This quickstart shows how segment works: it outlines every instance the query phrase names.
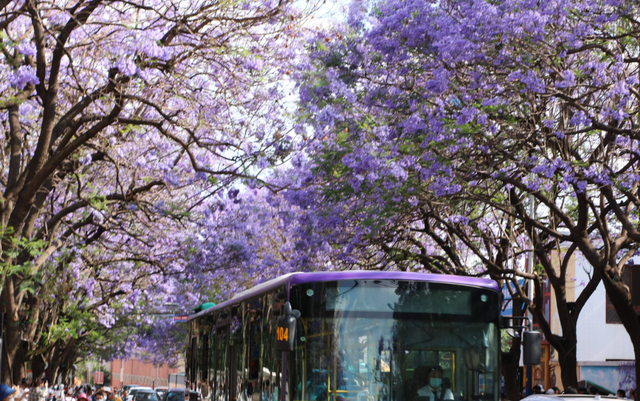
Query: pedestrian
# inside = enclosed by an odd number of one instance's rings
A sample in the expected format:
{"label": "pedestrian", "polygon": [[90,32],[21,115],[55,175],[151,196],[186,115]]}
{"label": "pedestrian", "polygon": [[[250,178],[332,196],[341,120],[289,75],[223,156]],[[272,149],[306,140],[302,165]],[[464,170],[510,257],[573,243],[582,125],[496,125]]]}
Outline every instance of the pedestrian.
{"label": "pedestrian", "polygon": [[97,391],[95,394],[95,400],[98,401],[105,401],[105,396],[103,392],[101,391]]}
{"label": "pedestrian", "polygon": [[115,401],[115,398],[112,390],[109,386],[105,386],[102,390],[105,394],[105,397],[106,401]]}
{"label": "pedestrian", "polygon": [[17,389],[9,386],[3,383],[4,384],[0,384],[0,401],[12,401],[17,393]]}
{"label": "pedestrian", "polygon": [[47,390],[47,400],[52,400],[50,399],[54,398],[54,389],[51,385],[50,387],[48,381],[46,378],[43,378],[43,381]]}
{"label": "pedestrian", "polygon": [[73,393],[71,388],[68,388],[65,396],[64,401],[75,401],[73,397]]}
{"label": "pedestrian", "polygon": [[553,386],[552,388],[554,391],[553,395],[554,394],[559,394],[561,393],[558,387],[557,386]]}
{"label": "pedestrian", "polygon": [[64,385],[62,384],[57,384],[59,385],[55,386],[54,396],[56,401],[64,401],[65,393]]}
{"label": "pedestrian", "polygon": [[86,394],[88,401],[95,401],[95,398],[93,394],[93,390],[89,385],[86,392]]}
{"label": "pedestrian", "polygon": [[40,378],[35,378],[33,381],[32,386],[29,392],[28,401],[46,401],[48,396],[48,383]]}
{"label": "pedestrian", "polygon": [[29,379],[27,378],[23,378],[20,385],[19,392],[15,397],[14,399],[17,401],[27,401],[28,399],[29,390],[30,384],[31,384]]}
{"label": "pedestrian", "polygon": [[629,399],[634,400],[636,399],[636,390],[632,388],[632,389],[629,390]]}
{"label": "pedestrian", "polygon": [[86,393],[82,392],[77,396],[77,401],[88,401],[88,397]]}
{"label": "pedestrian", "polygon": [[533,394],[543,394],[543,390],[542,386],[538,384],[533,387]]}
{"label": "pedestrian", "polygon": [[623,399],[626,398],[626,393],[624,389],[618,389],[616,394],[617,398]]}

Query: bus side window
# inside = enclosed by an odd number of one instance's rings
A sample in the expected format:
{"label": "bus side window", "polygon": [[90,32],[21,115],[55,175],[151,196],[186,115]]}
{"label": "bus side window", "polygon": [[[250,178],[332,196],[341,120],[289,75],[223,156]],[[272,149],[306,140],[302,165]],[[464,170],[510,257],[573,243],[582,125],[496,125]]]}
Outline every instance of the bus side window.
{"label": "bus side window", "polygon": [[208,380],[208,366],[209,342],[209,338],[208,327],[204,333],[201,329],[200,336],[200,371],[198,377],[199,382],[198,383],[201,389],[205,383],[206,384]]}
{"label": "bus side window", "polygon": [[262,324],[263,324],[262,345],[264,349],[263,354],[263,378],[262,401],[273,401],[273,393],[275,386],[275,378],[273,374],[273,355],[275,351],[275,346],[272,333],[272,319],[273,299],[273,294],[271,292],[265,296],[264,303],[264,308]]}
{"label": "bus side window", "polygon": [[192,344],[191,351],[192,361],[191,374],[189,378],[192,388],[197,381],[198,373],[198,337],[194,335],[191,339]]}
{"label": "bus side window", "polygon": [[244,361],[246,365],[245,374],[245,379],[247,383],[247,401],[261,401],[262,377],[261,351],[262,335],[262,322],[263,296],[246,301],[244,304],[244,314],[245,350],[246,357]]}
{"label": "bus side window", "polygon": [[209,398],[210,401],[217,401],[216,395],[217,389],[216,365],[217,361],[216,359],[217,343],[216,345],[217,340],[215,330],[215,319],[213,316],[211,320],[213,326],[211,332],[210,336],[209,351],[209,372],[208,376],[209,380],[210,397]]}
{"label": "bus side window", "polygon": [[229,362],[227,342],[228,338],[226,328],[221,330],[217,333],[217,373],[216,373],[218,385],[218,401],[229,401],[228,392],[229,385],[228,381],[229,377],[228,372],[228,366]]}
{"label": "bus side window", "polygon": [[230,401],[230,366],[231,362],[230,358],[229,337],[229,321],[230,311],[227,309],[219,312],[215,321],[216,327],[215,337],[216,357],[216,377],[217,389],[216,394],[217,398],[213,401]]}
{"label": "bus side window", "polygon": [[246,401],[246,384],[244,381],[244,342],[245,340],[244,335],[242,305],[232,307],[231,316],[229,340],[230,358],[230,378],[229,383],[230,401]]}
{"label": "bus side window", "polygon": [[282,372],[282,353],[275,350],[276,331],[280,305],[284,300],[285,287],[276,290],[266,295],[264,305],[263,342],[265,349],[265,360],[263,369],[266,369],[267,375],[264,381],[264,388],[262,401],[282,401],[282,395],[283,381]]}
{"label": "bus side window", "polygon": [[192,360],[191,345],[191,340],[192,342],[191,335],[192,331],[191,327],[193,322],[189,322],[191,323],[188,323],[187,334],[186,354],[185,373],[185,380],[189,380],[191,376],[191,370],[190,361]]}

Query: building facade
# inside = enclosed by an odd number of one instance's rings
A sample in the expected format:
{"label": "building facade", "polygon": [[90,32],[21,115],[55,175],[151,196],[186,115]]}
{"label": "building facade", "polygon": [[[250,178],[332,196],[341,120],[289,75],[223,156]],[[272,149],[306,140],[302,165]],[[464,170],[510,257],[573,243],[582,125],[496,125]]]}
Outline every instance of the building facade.
{"label": "building facade", "polygon": [[[627,390],[636,386],[634,353],[632,344],[628,334],[618,318],[613,307],[608,301],[604,285],[600,283],[581,311],[577,323],[577,379],[587,385],[596,385],[614,393],[620,388]],[[575,301],[585,287],[593,272],[593,268],[580,252],[575,252],[567,268],[566,294],[569,302]],[[553,386],[564,387],[561,381],[560,364],[557,352],[546,343],[543,347],[543,361],[537,368],[538,375],[534,375],[535,384],[542,384],[546,389]],[[545,314],[554,333],[561,334],[562,330],[558,315],[553,288],[546,281],[543,295]],[[638,304],[638,312],[640,312],[640,256],[635,256],[629,263],[623,278],[631,288],[634,304]],[[636,279],[636,286],[632,280],[634,275]]]}
{"label": "building facade", "polygon": [[[613,392],[620,388],[627,390],[635,387],[635,364],[633,346],[629,336],[608,299],[603,283],[600,283],[596,290],[586,303],[578,318],[577,327],[578,343],[577,352],[579,380],[594,383]],[[577,297],[588,280],[593,269],[582,254],[577,254],[575,265],[575,292]],[[636,256],[631,261],[625,270],[623,279],[631,289],[633,302],[640,305],[639,297],[633,295],[640,290],[640,274],[635,274],[638,283],[634,286],[631,280],[634,272],[640,273],[640,257]]]}
{"label": "building facade", "polygon": [[184,371],[181,367],[172,368],[165,364],[159,366],[136,360],[115,360],[110,363],[111,383],[112,387],[120,388],[124,385],[137,385],[156,388],[157,387],[168,387],[168,379],[169,375]]}

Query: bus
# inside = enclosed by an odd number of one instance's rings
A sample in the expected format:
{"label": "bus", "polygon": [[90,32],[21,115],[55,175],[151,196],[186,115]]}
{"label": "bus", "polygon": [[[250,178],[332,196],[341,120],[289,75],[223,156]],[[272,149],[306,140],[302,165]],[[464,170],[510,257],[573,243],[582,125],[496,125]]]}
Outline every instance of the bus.
{"label": "bus", "polygon": [[[291,273],[269,281],[238,294],[231,299],[191,315],[188,321],[188,343],[186,349],[186,387],[199,392],[202,401],[454,401],[498,400],[500,393],[500,291],[497,283],[491,280],[457,276],[404,272],[349,271],[339,272]],[[440,386],[428,393],[428,385],[431,377],[439,377]]]}

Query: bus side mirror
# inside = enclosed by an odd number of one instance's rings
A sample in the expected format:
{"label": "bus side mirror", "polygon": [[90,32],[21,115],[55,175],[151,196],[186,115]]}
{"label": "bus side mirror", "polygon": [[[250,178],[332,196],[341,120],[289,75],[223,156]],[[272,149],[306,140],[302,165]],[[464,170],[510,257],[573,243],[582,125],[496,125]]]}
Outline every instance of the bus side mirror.
{"label": "bus side mirror", "polygon": [[276,341],[275,347],[277,351],[290,352],[294,350],[294,343],[296,331],[297,320],[300,316],[300,311],[296,310],[292,310],[291,306],[289,302],[285,302],[282,307],[282,312],[278,318],[277,324]]}
{"label": "bus side mirror", "polygon": [[540,364],[541,356],[541,333],[532,331],[524,331],[523,334],[523,365],[536,365]]}

